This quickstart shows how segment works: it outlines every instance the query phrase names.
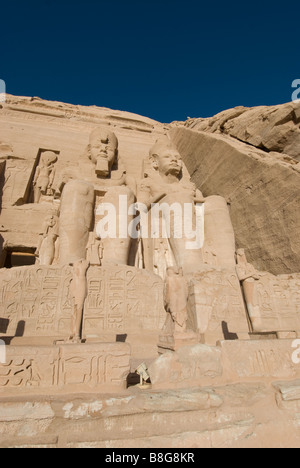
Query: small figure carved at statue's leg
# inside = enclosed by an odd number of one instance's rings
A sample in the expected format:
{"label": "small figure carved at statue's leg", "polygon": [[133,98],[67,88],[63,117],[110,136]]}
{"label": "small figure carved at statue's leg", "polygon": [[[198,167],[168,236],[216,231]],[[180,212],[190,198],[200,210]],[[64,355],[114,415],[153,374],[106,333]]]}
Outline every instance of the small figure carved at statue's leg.
{"label": "small figure carved at statue's leg", "polygon": [[71,286],[71,291],[74,299],[74,303],[72,320],[71,329],[72,327],[71,335],[68,341],[72,343],[81,343],[82,339],[82,326],[84,306],[85,300],[87,296],[88,292],[87,277],[87,271],[90,265],[90,263],[84,259],[81,259],[73,264],[73,280]]}

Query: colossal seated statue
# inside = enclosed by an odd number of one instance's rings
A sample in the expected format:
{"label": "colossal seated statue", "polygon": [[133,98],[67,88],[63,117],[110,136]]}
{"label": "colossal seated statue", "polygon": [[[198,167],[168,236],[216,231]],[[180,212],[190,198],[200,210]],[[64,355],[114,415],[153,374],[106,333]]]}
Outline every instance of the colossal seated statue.
{"label": "colossal seated statue", "polygon": [[[227,328],[238,337],[247,337],[249,330],[244,303],[236,271],[235,237],[226,200],[218,195],[205,198],[192,181],[184,166],[180,155],[174,143],[165,136],[157,141],[150,150],[148,164],[149,169],[144,170],[145,176],[138,186],[138,194],[139,210],[144,213],[141,217],[141,237],[143,245],[144,267],[159,274],[168,284],[171,280],[169,271],[179,271],[183,273],[171,278],[176,287],[170,289],[176,304],[177,298],[176,289],[180,290],[180,282],[182,290],[188,289],[186,315],[181,327],[181,337],[179,341],[177,327],[164,327],[160,336],[159,345],[160,353],[167,349],[175,349],[183,343],[196,340],[210,344],[224,337],[223,329]],[[170,307],[167,303],[166,312],[170,323]]]}
{"label": "colossal seated statue", "polygon": [[[104,217],[104,213],[100,214],[97,209],[99,204],[105,205],[110,204],[115,207],[117,218],[121,215],[119,205],[120,196],[126,196],[129,205],[135,202],[135,180],[127,176],[118,159],[118,140],[114,133],[102,128],[96,128],[91,134],[85,153],[80,160],[77,170],[65,171],[56,191],[62,191],[60,222],[60,237],[61,243],[60,264],[72,263],[86,257],[86,249],[90,249],[87,240],[94,238],[88,234],[95,230],[98,222]],[[121,240],[119,235],[114,238],[101,239],[101,245],[103,249],[101,263],[110,263],[128,265],[131,241],[130,237]],[[128,215],[128,224],[131,219]]]}
{"label": "colossal seated statue", "polygon": [[[211,196],[205,199],[202,194],[191,181],[189,175],[185,173],[180,155],[176,147],[166,136],[157,141],[155,145],[150,149],[150,162],[151,168],[138,186],[138,202],[149,209],[149,216],[152,216],[153,209],[156,209],[157,202],[170,208],[166,212],[170,217],[168,241],[177,268],[182,268],[184,274],[192,273],[199,270],[205,263],[223,267],[233,267],[235,263],[235,238],[227,204],[224,198],[217,196]],[[143,238],[145,260],[145,268],[152,270],[155,266],[155,243],[149,234],[148,238]],[[176,232],[179,223],[181,227],[180,233]],[[167,261],[164,270],[171,266]],[[162,210],[162,218],[165,216]]]}

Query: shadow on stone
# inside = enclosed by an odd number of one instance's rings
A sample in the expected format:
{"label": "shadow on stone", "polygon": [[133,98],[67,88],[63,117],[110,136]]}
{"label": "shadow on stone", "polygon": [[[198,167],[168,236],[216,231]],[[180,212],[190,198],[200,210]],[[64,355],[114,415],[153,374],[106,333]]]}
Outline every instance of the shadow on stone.
{"label": "shadow on stone", "polygon": [[222,329],[225,341],[226,340],[238,340],[238,335],[236,333],[232,333],[229,331],[227,322],[223,321],[222,322]]}

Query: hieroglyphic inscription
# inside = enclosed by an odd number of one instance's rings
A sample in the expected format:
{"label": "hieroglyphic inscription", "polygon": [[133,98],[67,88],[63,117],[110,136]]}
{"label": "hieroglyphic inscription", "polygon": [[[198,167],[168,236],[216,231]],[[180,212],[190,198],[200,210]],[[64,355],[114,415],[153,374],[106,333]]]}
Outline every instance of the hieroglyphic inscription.
{"label": "hieroglyphic inscription", "polygon": [[160,329],[165,319],[165,313],[163,305],[163,282],[159,277],[151,273],[134,268],[125,266],[111,266],[108,268],[91,267],[88,271],[88,296],[85,304],[84,321],[84,334],[88,335],[100,333],[104,331],[127,332],[127,331],[148,329],[151,330]]}
{"label": "hieroglyphic inscription", "polygon": [[98,388],[105,385],[123,388],[130,369],[130,346],[123,343],[106,344],[93,344],[67,345],[43,347],[33,346],[8,346],[6,364],[0,364],[0,392],[10,391],[15,388],[31,390],[43,388],[56,389],[71,387],[76,389],[85,386],[92,388]]}
{"label": "hieroglyphic inscription", "polygon": [[130,349],[129,345],[121,343],[105,343],[103,344],[71,345],[64,345],[60,347],[59,373],[58,378],[59,385],[87,385],[91,387],[96,387],[103,384],[110,385],[114,385],[123,386],[130,369],[129,363],[130,359]]}
{"label": "hieroglyphic inscription", "polygon": [[[246,280],[244,284],[244,288],[247,295],[247,299],[249,315],[253,326],[253,330],[257,332],[280,331],[300,331],[300,274],[274,276],[270,274],[265,274],[258,280]],[[249,292],[249,291],[251,291],[251,298]]]}
{"label": "hieroglyphic inscription", "polygon": [[295,377],[300,375],[300,370],[299,365],[294,364],[292,360],[292,340],[249,340],[247,341],[222,341],[220,345],[222,350],[222,355],[230,365],[233,372],[240,378],[251,377],[258,378],[271,377],[282,378]]}
{"label": "hieroglyphic inscription", "polygon": [[50,387],[57,384],[57,379],[59,351],[58,348],[52,347],[19,347],[9,346],[7,348],[6,363],[0,365],[0,388],[3,389],[13,388],[32,387],[40,388],[43,387]]}
{"label": "hieroglyphic inscription", "polygon": [[214,343],[219,339],[224,339],[224,325],[228,333],[241,334],[247,334],[249,330],[245,308],[238,278],[234,270],[228,269],[210,269],[196,275],[189,282],[189,289],[190,293],[189,302],[189,314],[190,328],[197,330],[211,338]]}
{"label": "hieroglyphic inscription", "polygon": [[62,269],[51,267],[41,267],[33,266],[27,267],[15,268],[2,274],[0,278],[1,289],[0,302],[0,324],[8,321],[8,326],[4,334],[8,336],[14,336],[19,323],[24,322],[23,332],[24,336],[63,336],[69,332],[72,311],[71,307],[70,288],[70,284],[72,279],[71,270],[68,266]]}
{"label": "hieroglyphic inscription", "polygon": [[[89,336],[104,331],[122,332],[126,333],[131,330],[160,330],[166,317],[163,305],[163,282],[161,278],[151,273],[127,266],[118,266],[102,267],[92,266],[88,271],[88,293],[85,304],[83,334]],[[17,268],[0,273],[0,318],[1,336],[15,336],[19,323],[23,322],[23,336],[30,336],[69,337],[71,330],[72,306],[72,268],[67,266],[63,268],[55,267],[34,266]]]}

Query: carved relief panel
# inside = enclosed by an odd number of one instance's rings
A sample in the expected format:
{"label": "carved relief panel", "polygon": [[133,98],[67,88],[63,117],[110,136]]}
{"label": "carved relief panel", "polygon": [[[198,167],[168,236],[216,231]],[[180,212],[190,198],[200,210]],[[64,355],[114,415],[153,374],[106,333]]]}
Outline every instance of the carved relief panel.
{"label": "carved relief panel", "polygon": [[[24,324],[23,329],[23,336],[44,336],[63,337],[69,333],[71,320],[72,311],[70,289],[70,284],[72,279],[71,268],[66,266],[62,269],[53,267],[32,266],[34,267],[24,267],[1,271],[0,276],[1,291],[0,298],[0,324],[3,335],[14,337],[20,322]],[[6,329],[4,334],[3,332],[4,326]]]}
{"label": "carved relief panel", "polygon": [[248,339],[249,328],[246,311],[238,278],[234,269],[218,269],[208,268],[207,270],[197,274],[189,282],[189,328],[195,330],[205,337],[205,343],[210,344],[216,344],[216,341],[224,339],[236,339],[244,337]]}
{"label": "carved relief panel", "polygon": [[58,158],[58,153],[51,150],[39,150],[39,154],[37,160],[38,163],[35,169],[32,184],[32,191],[29,202],[38,203],[41,201],[46,200],[50,197],[54,197],[54,192],[55,164]]}
{"label": "carved relief panel", "polygon": [[[37,337],[39,336],[65,338],[70,336],[73,307],[73,301],[71,284],[73,276],[72,267],[66,266],[62,268],[58,267],[32,266],[0,271],[0,323],[1,335],[14,337],[19,326],[23,324],[23,336]],[[104,331],[111,331],[116,334],[121,331],[126,333],[131,330],[160,330],[166,317],[163,305],[163,281],[155,275],[132,267],[113,265],[105,268],[93,266],[89,268],[87,277],[88,287],[88,293],[85,303],[83,325],[83,335],[88,336],[100,334]]]}
{"label": "carved relief panel", "polygon": [[126,332],[133,330],[159,330],[163,324],[165,319],[165,313],[163,303],[163,281],[157,276],[142,270],[131,267],[123,266],[113,266],[100,268],[90,266],[88,273],[88,289],[89,293],[85,304],[84,323],[84,336],[101,334],[103,331]]}
{"label": "carved relief panel", "polygon": [[300,274],[274,276],[270,274],[262,274],[260,279],[249,278],[243,282],[243,286],[249,314],[254,333],[255,332],[279,332],[300,331]]}
{"label": "carved relief panel", "polygon": [[123,343],[101,343],[99,344],[47,346],[8,346],[6,363],[0,365],[0,393],[10,393],[15,389],[31,393],[42,388],[47,388],[56,391],[63,387],[64,391],[70,389],[96,388],[111,387],[124,388],[127,376],[130,370],[130,346]]}

